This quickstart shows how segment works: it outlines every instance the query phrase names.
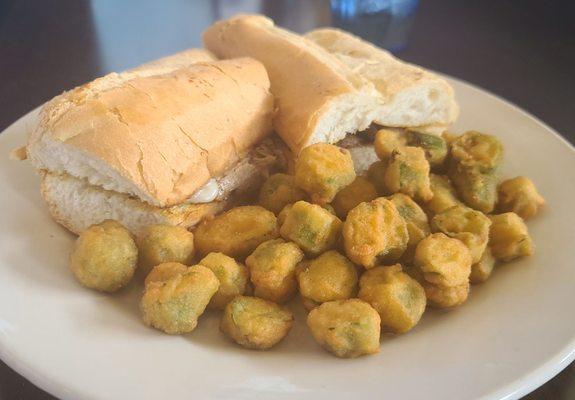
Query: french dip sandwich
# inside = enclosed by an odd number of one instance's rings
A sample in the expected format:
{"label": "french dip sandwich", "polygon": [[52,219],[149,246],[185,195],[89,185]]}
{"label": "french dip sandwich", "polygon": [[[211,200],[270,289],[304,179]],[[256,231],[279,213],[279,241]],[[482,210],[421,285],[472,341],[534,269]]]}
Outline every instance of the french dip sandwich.
{"label": "french dip sandwich", "polygon": [[205,50],[191,50],[121,73],[113,73],[55,97],[42,108],[38,124],[31,134],[26,147],[26,155],[42,176],[41,192],[55,220],[73,232],[79,233],[91,225],[106,219],[116,219],[136,234],[145,225],[157,223],[188,227],[231,206],[241,191],[246,192],[282,161],[282,143],[270,138],[274,106],[267,73],[263,65],[254,59],[246,58],[218,61]]}
{"label": "french dip sandwich", "polygon": [[274,128],[295,154],[311,144],[319,142],[337,143],[350,149],[360,171],[376,159],[369,139],[361,135],[354,137],[349,136],[365,130],[373,123],[385,127],[405,128],[427,133],[440,134],[457,118],[458,109],[452,88],[444,79],[419,67],[400,61],[384,50],[378,48],[348,33],[334,29],[320,29],[301,36],[276,26],[271,19],[260,15],[239,15],[226,20],[216,22],[203,33],[204,46],[219,58],[252,57],[264,63],[270,77],[271,87],[278,109],[274,121]]}

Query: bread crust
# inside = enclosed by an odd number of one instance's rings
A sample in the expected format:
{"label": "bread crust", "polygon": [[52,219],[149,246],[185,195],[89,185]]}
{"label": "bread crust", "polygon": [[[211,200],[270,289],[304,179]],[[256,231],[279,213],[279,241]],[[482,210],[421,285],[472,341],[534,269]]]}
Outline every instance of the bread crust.
{"label": "bread crust", "polygon": [[[229,58],[246,56],[255,58],[265,65],[271,80],[271,90],[275,97],[278,110],[274,122],[274,128],[291,149],[297,153],[304,147],[314,141],[314,136],[323,116],[329,111],[336,99],[362,92],[366,95],[373,94],[375,103],[375,93],[372,85],[313,42],[301,36],[275,26],[271,19],[258,15],[240,15],[230,19],[216,22],[203,33],[204,45],[219,58]],[[360,130],[368,126],[358,126]]]}
{"label": "bread crust", "polygon": [[216,61],[217,59],[212,53],[205,49],[193,48],[160,58],[143,64],[129,70],[128,72],[133,73],[140,74],[140,76],[154,75],[158,75],[162,73],[166,73],[180,68],[187,67],[196,63],[205,62]]}
{"label": "bread crust", "polygon": [[[153,205],[164,207],[182,203],[212,177],[217,177],[233,164],[251,147],[272,131],[273,98],[269,90],[269,81],[265,68],[256,60],[244,58],[240,59],[196,63],[165,73],[170,60],[151,63],[151,67],[141,68],[119,74],[111,74],[57,96],[42,108],[39,124],[30,137],[27,147],[28,155],[37,169],[50,169],[47,165],[46,144],[51,144],[63,152],[74,152],[88,158],[90,164],[111,169],[115,179],[125,181],[134,188],[130,193]],[[82,174],[75,171],[68,171],[62,161],[62,171],[81,178],[89,178],[91,173]],[[158,76],[152,71],[160,71]]]}
{"label": "bread crust", "polygon": [[[332,28],[320,28],[307,33],[305,37],[317,44],[351,68],[359,73],[372,82],[382,98],[382,106],[380,112],[376,115],[375,122],[381,125],[388,126],[416,128],[421,131],[434,133],[438,131],[438,127],[445,128],[455,121],[459,112],[452,88],[446,80],[437,75],[418,66],[404,62],[396,58],[390,53],[348,32]],[[414,99],[438,107],[434,112],[417,111],[414,116],[406,117],[410,111],[406,99],[399,100],[398,104],[394,104],[397,97],[410,91],[416,95]],[[434,94],[436,98],[427,99],[428,94]]]}

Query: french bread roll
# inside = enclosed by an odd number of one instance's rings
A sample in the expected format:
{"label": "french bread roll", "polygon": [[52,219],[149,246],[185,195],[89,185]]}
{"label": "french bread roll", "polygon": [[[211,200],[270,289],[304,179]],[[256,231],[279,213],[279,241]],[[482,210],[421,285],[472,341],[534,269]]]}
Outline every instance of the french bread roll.
{"label": "french bread roll", "polygon": [[372,82],[382,98],[382,102],[378,108],[374,120],[377,124],[390,127],[402,127],[435,133],[441,133],[446,127],[454,122],[458,115],[458,107],[455,101],[453,89],[445,80],[438,76],[417,66],[406,63],[394,57],[390,53],[367,42],[349,33],[336,29],[327,28],[311,31],[304,36],[323,48],[351,69]]}
{"label": "french bread roll", "polygon": [[[31,135],[27,145],[27,155],[37,169],[87,180],[89,184],[120,193],[128,194],[157,207],[168,207],[182,203],[212,178],[220,175],[239,160],[251,147],[269,134],[272,129],[273,97],[269,91],[269,80],[264,66],[258,61],[247,58],[186,64],[199,54],[180,56],[175,59],[161,61],[120,74],[113,73],[58,96],[46,104],[42,109],[38,125]],[[201,57],[210,57],[205,53],[199,53]]]}
{"label": "french bread roll", "polygon": [[263,63],[267,70],[271,81],[271,90],[275,98],[278,110],[274,120],[274,129],[296,154],[304,147],[317,142],[327,142],[334,143],[344,138],[348,134],[366,129],[374,119],[378,103],[380,99],[372,84],[315,43],[299,35],[275,26],[271,19],[258,15],[240,15],[230,19],[216,22],[203,33],[204,46],[219,58],[252,57]]}

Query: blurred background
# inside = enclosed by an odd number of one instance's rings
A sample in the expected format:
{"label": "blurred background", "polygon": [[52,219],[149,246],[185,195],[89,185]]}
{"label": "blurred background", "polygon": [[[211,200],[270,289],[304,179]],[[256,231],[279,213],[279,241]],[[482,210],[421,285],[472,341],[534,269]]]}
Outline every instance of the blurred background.
{"label": "blurred background", "polygon": [[[214,21],[240,12],[265,14],[274,19],[277,24],[300,33],[322,26],[334,26],[345,29],[392,51],[400,58],[470,82],[505,98],[530,112],[555,129],[573,143],[575,136],[575,0],[240,0],[0,0],[0,131],[29,111],[65,90],[110,72],[123,70],[153,59],[201,44],[201,32]],[[0,399],[54,399],[35,387],[0,362]],[[575,369],[573,365],[525,399],[531,400],[575,400]]]}
{"label": "blurred background", "polygon": [[64,90],[109,72],[122,70],[152,59],[200,44],[200,33],[215,20],[228,17],[239,12],[259,12],[272,17],[278,24],[298,32],[304,32],[319,26],[335,25],[351,31],[395,52],[400,58],[471,82],[506,98],[537,116],[571,140],[575,139],[572,112],[575,108],[572,92],[575,86],[575,1],[569,0],[310,0],[0,0],[0,129],[4,129],[17,118]]}

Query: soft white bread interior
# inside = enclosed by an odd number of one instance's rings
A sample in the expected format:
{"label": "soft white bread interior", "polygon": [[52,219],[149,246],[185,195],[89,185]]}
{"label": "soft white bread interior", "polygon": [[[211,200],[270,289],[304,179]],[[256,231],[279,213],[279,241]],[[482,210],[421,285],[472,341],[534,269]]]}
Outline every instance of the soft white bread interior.
{"label": "soft white bread interior", "polygon": [[430,132],[441,132],[447,126],[454,122],[458,115],[458,107],[455,101],[453,89],[444,79],[415,65],[409,64],[397,59],[388,52],[369,43],[349,33],[340,30],[327,28],[311,31],[304,36],[314,42],[336,57],[351,69],[372,82],[383,99],[375,116],[375,122],[382,126],[414,128]]}
{"label": "soft white bread interior", "polygon": [[334,143],[342,139],[349,133],[354,133],[368,127],[374,119],[380,97],[375,90],[372,84],[322,48],[306,38],[275,26],[271,19],[258,15],[240,15],[230,19],[217,22],[203,33],[204,46],[221,59],[247,56],[252,57],[263,63],[267,70],[271,81],[271,90],[275,98],[278,110],[274,120],[274,128],[296,155],[303,147],[316,142],[327,142]]}
{"label": "soft white bread interior", "polygon": [[43,173],[41,183],[41,192],[44,199],[54,220],[73,232],[79,234],[91,225],[99,223],[107,219],[114,219],[120,222],[136,235],[144,227],[151,224],[161,224],[181,226],[187,228],[195,225],[202,219],[216,214],[230,207],[231,203],[230,199],[201,204],[185,204],[164,208],[156,207],[140,201],[127,195],[102,189],[89,184],[86,180],[75,178],[66,174]]}
{"label": "soft white bread interior", "polygon": [[165,73],[170,62],[153,63],[151,67],[138,69],[119,74],[111,74],[58,96],[43,107],[38,125],[31,135],[27,145],[27,156],[38,169],[85,179],[92,185],[134,196],[152,205],[164,207],[182,203],[211,178],[219,176],[272,130],[273,97],[269,91],[269,80],[264,66],[255,59],[239,59],[196,63]]}
{"label": "soft white bread interior", "polygon": [[41,172],[41,193],[47,204],[54,220],[73,232],[78,233],[90,226],[108,219],[115,219],[137,234],[141,228],[150,224],[160,224],[181,226],[187,228],[193,227],[204,218],[212,216],[254,196],[266,177],[275,172],[284,170],[289,152],[279,139],[271,137],[259,144],[235,165],[213,182],[218,189],[213,201],[197,203],[191,201],[174,206],[162,208],[148,204],[126,194],[108,190],[92,185],[85,179],[76,178],[66,174],[58,174],[47,172]]}

